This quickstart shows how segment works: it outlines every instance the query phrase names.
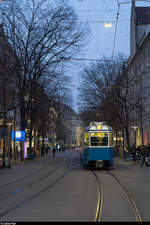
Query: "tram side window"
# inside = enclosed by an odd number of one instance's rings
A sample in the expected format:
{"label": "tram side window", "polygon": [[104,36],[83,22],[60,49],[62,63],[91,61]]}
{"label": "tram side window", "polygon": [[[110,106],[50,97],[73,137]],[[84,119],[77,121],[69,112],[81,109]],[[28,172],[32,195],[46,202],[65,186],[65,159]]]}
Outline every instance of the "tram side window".
{"label": "tram side window", "polygon": [[108,133],[91,133],[91,146],[108,146]]}
{"label": "tram side window", "polygon": [[84,144],[85,146],[89,146],[89,133],[87,132],[85,133],[84,134]]}
{"label": "tram side window", "polygon": [[109,146],[112,147],[113,145],[113,133],[109,133]]}

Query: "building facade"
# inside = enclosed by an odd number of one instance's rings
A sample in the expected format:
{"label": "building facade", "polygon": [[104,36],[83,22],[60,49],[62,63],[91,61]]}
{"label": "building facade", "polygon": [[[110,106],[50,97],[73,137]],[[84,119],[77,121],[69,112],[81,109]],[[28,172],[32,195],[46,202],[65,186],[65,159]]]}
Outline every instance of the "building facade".
{"label": "building facade", "polygon": [[131,78],[133,78],[134,84],[132,84],[130,88],[134,89],[134,93],[136,101],[135,102],[135,109],[133,113],[133,118],[130,129],[131,137],[131,143],[135,142],[136,145],[145,144],[150,143],[150,7],[135,7],[135,1],[133,0],[132,3],[131,13],[130,34],[130,56],[128,64],[128,72]]}

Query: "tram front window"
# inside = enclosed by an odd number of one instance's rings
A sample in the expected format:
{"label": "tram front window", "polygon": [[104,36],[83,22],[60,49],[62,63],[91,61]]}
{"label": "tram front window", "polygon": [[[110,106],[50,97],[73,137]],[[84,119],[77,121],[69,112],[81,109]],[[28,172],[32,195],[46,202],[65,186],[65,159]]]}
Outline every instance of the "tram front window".
{"label": "tram front window", "polygon": [[108,133],[104,132],[94,132],[96,133],[92,132],[91,135],[91,139],[90,137],[91,141],[91,146],[108,146]]}

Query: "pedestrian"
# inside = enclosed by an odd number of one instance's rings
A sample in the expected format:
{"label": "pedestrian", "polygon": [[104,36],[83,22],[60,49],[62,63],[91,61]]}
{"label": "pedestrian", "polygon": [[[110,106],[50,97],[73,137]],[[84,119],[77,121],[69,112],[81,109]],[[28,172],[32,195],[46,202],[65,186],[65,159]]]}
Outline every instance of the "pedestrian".
{"label": "pedestrian", "polygon": [[141,158],[141,146],[137,146],[136,150],[137,156],[137,161],[139,165]]}
{"label": "pedestrian", "polygon": [[145,163],[145,166],[148,166],[146,159],[147,157],[147,150],[145,146],[143,144],[141,147],[141,166],[142,168]]}
{"label": "pedestrian", "polygon": [[128,157],[128,146],[125,146],[124,149],[124,157],[126,161]]}
{"label": "pedestrian", "polygon": [[140,157],[141,153],[141,149],[139,145],[137,148],[138,157]]}
{"label": "pedestrian", "polygon": [[55,157],[56,148],[54,146],[52,150],[53,152],[53,157]]}
{"label": "pedestrian", "polygon": [[150,144],[148,144],[147,147],[147,153],[149,157],[150,155]]}
{"label": "pedestrian", "polygon": [[49,150],[47,145],[46,150],[46,156],[48,154],[48,150]]}
{"label": "pedestrian", "polygon": [[147,147],[147,165],[150,166],[150,144],[148,144]]}
{"label": "pedestrian", "polygon": [[135,166],[136,162],[136,146],[133,144],[132,143],[131,152],[133,160],[133,163]]}
{"label": "pedestrian", "polygon": [[10,158],[12,161],[12,147],[10,147]]}
{"label": "pedestrian", "polygon": [[44,146],[42,146],[41,149],[41,155],[43,158],[44,154]]}

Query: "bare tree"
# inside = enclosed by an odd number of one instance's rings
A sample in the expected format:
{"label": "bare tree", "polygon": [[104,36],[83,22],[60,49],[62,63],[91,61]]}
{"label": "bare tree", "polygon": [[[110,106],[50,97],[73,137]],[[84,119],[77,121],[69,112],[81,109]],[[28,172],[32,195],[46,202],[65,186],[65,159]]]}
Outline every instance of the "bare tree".
{"label": "bare tree", "polygon": [[130,144],[129,131],[130,125],[133,119],[132,114],[133,116],[133,112],[137,103],[135,98],[134,97],[134,88],[131,88],[133,84],[134,80],[132,77],[131,79],[126,69],[126,63],[123,63],[121,73],[117,75],[119,76],[117,78],[114,86],[111,93],[112,97],[110,103],[111,111],[114,116],[116,116],[116,121],[121,124],[120,125],[121,130],[123,131],[125,130],[127,144],[130,149]]}
{"label": "bare tree", "polygon": [[13,49],[16,56],[15,60],[16,70],[13,74],[15,77],[17,86],[20,105],[21,125],[21,129],[25,130],[29,114],[29,110],[35,91],[37,82],[43,75],[47,69],[54,70],[61,61],[65,62],[71,59],[72,55],[74,55],[84,43],[86,31],[85,26],[83,29],[80,24],[76,23],[77,17],[74,12],[73,8],[69,7],[64,1],[49,2],[48,0],[24,0],[20,2],[19,0],[10,1],[2,2],[0,8],[2,16],[4,29],[7,35],[9,42]]}
{"label": "bare tree", "polygon": [[[25,0],[21,2],[16,0],[2,3],[0,8],[2,13],[4,28],[9,41],[15,52],[16,56],[17,73],[15,75],[19,91],[20,101],[21,125],[23,130],[25,128],[25,124],[27,120],[27,116],[28,108],[34,94],[36,83],[47,69],[56,67],[57,64],[63,60],[64,62],[70,59],[73,54],[83,45],[83,37],[86,33],[80,29],[76,22],[77,18],[72,8],[67,5],[64,1],[60,1],[53,3],[48,3],[48,0]],[[28,95],[28,99],[24,100],[26,95]]]}
{"label": "bare tree", "polygon": [[90,66],[84,69],[81,73],[82,79],[81,86],[79,87],[80,91],[79,96],[80,102],[79,104],[81,109],[96,110],[98,110],[101,104],[106,98],[110,92],[113,85],[114,85],[117,74],[120,69],[120,63],[116,61],[117,62],[113,62],[106,58],[104,58],[102,62],[90,65]]}
{"label": "bare tree", "polygon": [[83,79],[81,95],[81,104],[83,104],[84,111],[89,110],[91,111],[91,113],[95,112],[95,114],[99,112],[99,120],[103,120],[109,123],[114,129],[123,131],[125,130],[127,144],[130,148],[129,128],[133,121],[133,113],[136,107],[139,102],[139,96],[135,96],[135,77],[130,77],[127,69],[127,65],[125,61],[124,63],[123,58],[121,60],[117,60],[113,62],[109,62],[105,61],[104,63],[93,65],[84,71],[83,76],[82,74]]}
{"label": "bare tree", "polygon": [[7,38],[5,35],[2,24],[0,24],[0,117],[3,118],[3,122],[2,127],[5,129],[2,129],[6,132],[1,136],[3,136],[3,167],[5,166],[5,162],[6,144],[7,141],[6,138],[8,136],[8,132],[5,131],[7,131],[8,127],[7,120],[9,115],[9,117],[9,119],[12,119],[12,114],[8,115],[10,111],[11,113],[13,109],[16,108],[18,101],[17,103],[16,92],[16,87],[15,80],[12,75],[10,71],[15,71],[14,62],[14,58],[15,56],[13,50],[8,42]]}

